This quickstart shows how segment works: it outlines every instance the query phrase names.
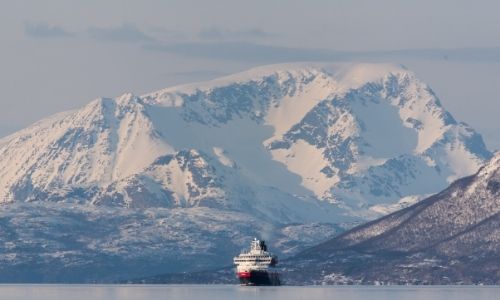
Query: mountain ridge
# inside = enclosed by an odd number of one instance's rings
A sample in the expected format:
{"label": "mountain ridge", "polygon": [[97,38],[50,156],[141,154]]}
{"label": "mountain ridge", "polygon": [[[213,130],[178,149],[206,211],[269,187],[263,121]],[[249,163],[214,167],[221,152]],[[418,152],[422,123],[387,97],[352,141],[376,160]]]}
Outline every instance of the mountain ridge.
{"label": "mountain ridge", "polygon": [[[292,266],[290,282],[322,282],[332,284],[358,283],[367,284],[383,283],[410,284],[498,284],[500,277],[499,253],[500,237],[499,227],[500,221],[500,204],[498,195],[500,191],[500,151],[491,160],[474,175],[457,180],[446,189],[439,193],[414,205],[346,232],[333,239],[306,250],[290,260],[288,267]],[[309,278],[298,276],[302,272],[312,276]],[[353,267],[364,263],[364,268]],[[293,265],[299,266],[294,271]]]}

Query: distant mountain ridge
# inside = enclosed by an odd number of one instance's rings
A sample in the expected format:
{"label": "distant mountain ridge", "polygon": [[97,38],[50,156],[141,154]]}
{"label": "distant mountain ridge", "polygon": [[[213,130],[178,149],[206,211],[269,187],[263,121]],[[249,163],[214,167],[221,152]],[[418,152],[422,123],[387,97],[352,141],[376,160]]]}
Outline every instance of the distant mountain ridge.
{"label": "distant mountain ridge", "polygon": [[[16,270],[32,261],[39,261],[38,276],[55,280],[64,272],[86,268],[89,262],[102,266],[103,274],[88,277],[84,272],[74,280],[94,280],[113,277],[113,273],[107,264],[117,260],[132,273],[147,275],[147,265],[170,269],[177,260],[174,251],[183,251],[186,260],[177,270],[194,270],[220,265],[253,236],[263,236],[273,241],[278,253],[290,255],[327,238],[353,223],[371,219],[415,202],[442,189],[457,178],[472,174],[491,156],[478,133],[464,123],[457,122],[442,106],[430,88],[404,67],[388,64],[286,64],[266,66],[208,82],[170,88],[142,96],[126,94],[114,99],[99,98],[78,110],[56,115],[0,140],[0,202],[4,203],[4,226],[11,234],[0,235],[0,240],[10,246],[4,249],[3,270]],[[79,232],[80,236],[66,237],[63,229],[49,221],[50,232],[44,232],[44,214],[56,218],[59,214],[68,227]],[[96,243],[81,244],[88,232],[99,232]],[[43,266],[50,262],[58,271],[47,278]],[[15,243],[27,235],[30,242],[24,248]],[[136,246],[142,244],[155,250],[140,252]],[[160,263],[154,263],[160,253],[163,257]],[[229,245],[222,251],[216,244]],[[51,253],[62,253],[54,258]]]}

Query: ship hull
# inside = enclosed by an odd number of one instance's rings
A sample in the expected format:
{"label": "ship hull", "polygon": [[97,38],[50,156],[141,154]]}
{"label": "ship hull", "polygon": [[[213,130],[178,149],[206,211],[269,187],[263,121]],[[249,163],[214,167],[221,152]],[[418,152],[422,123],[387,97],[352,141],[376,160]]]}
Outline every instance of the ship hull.
{"label": "ship hull", "polygon": [[238,273],[238,277],[241,285],[252,286],[278,286],[282,284],[280,278],[279,273],[275,272],[263,271],[261,270],[257,271],[253,270],[248,272],[242,272]]}

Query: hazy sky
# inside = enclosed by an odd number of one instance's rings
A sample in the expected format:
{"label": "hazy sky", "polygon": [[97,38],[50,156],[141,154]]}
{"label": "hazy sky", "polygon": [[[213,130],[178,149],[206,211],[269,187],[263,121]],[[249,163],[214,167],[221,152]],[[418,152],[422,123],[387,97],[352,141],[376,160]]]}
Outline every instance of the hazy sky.
{"label": "hazy sky", "polygon": [[60,111],[77,108],[100,96],[116,96],[126,92],[140,94],[181,83],[204,80],[263,64],[290,61],[324,60],[328,61],[363,60],[402,63],[431,85],[447,109],[458,119],[468,123],[481,133],[490,149],[500,149],[499,118],[500,106],[500,1],[461,1],[457,0],[379,1],[275,1],[269,0],[231,1],[89,0],[0,1],[0,86],[2,93],[0,104],[0,137],[22,128],[39,119]]}

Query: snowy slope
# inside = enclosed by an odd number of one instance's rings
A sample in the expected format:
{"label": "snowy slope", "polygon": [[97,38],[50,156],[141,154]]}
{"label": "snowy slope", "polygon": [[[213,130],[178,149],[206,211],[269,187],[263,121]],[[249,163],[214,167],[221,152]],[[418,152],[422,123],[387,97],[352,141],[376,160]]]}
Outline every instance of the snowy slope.
{"label": "snowy slope", "polygon": [[[438,284],[499,284],[500,278],[500,153],[497,153],[477,174],[457,180],[445,190],[414,205],[377,220],[358,227],[302,253],[290,261],[290,266],[299,266],[297,270],[290,270],[290,280],[302,283],[313,281],[335,284],[356,283]],[[319,274],[318,269],[324,273]]]}
{"label": "snowy slope", "polygon": [[[440,190],[456,179],[474,173],[491,155],[485,147],[480,135],[464,123],[459,123],[443,108],[431,89],[403,67],[389,64],[286,64],[261,67],[212,81],[169,88],[141,96],[126,94],[113,99],[97,99],[78,110],[56,115],[0,140],[0,202],[5,203],[4,214],[8,213],[8,207],[28,208],[30,203],[51,216],[58,206],[63,214],[70,208],[101,212],[83,223],[82,233],[98,225],[97,218],[108,219],[111,227],[126,226],[126,218],[116,220],[112,215],[136,211],[161,210],[180,212],[186,219],[201,220],[207,209],[213,217],[208,220],[211,226],[220,226],[222,234],[216,238],[223,243],[230,241],[235,230],[254,235],[273,236],[279,253],[293,253],[300,250],[302,242],[310,244],[326,236],[326,228],[338,228],[339,224],[370,219],[408,205]],[[187,260],[196,260],[196,254],[204,251],[194,236],[208,224],[198,221],[188,228],[175,218],[167,219],[156,228],[174,226],[183,238],[171,240],[169,245],[192,244]],[[223,222],[216,214],[238,216],[231,222]],[[123,258],[134,249],[132,241],[128,250],[113,254]],[[138,235],[147,228],[136,225],[131,230]],[[257,220],[263,223],[260,227],[250,225]],[[235,246],[245,245],[241,236]],[[330,225],[310,226],[319,222]],[[240,222],[248,224],[238,230]],[[313,239],[299,232],[318,237]],[[156,239],[146,243],[153,246]]]}
{"label": "snowy slope", "polygon": [[[110,282],[160,273],[202,270],[231,264],[233,255],[245,247],[255,235],[262,236],[277,244],[272,248],[280,255],[292,254],[305,247],[312,246],[322,240],[329,238],[341,229],[330,224],[288,225],[273,224],[247,214],[201,207],[177,209],[158,208],[138,209],[125,209],[63,203],[16,203],[0,206],[0,283],[11,282],[58,282],[81,283]],[[312,232],[311,237],[302,237],[296,232]]]}

